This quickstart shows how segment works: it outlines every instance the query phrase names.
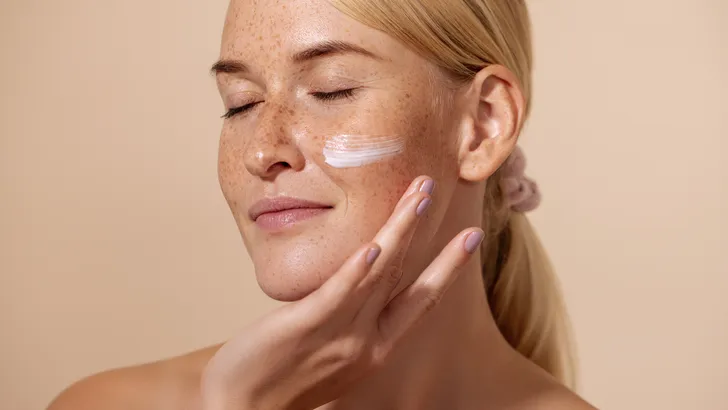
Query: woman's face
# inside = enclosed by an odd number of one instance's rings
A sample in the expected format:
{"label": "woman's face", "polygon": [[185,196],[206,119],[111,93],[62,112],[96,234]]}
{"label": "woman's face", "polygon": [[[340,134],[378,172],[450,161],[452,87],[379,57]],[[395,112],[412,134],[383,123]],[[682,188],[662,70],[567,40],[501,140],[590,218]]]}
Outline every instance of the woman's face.
{"label": "woman's face", "polygon": [[225,118],[220,140],[219,181],[255,266],[258,281],[267,294],[280,300],[297,300],[319,287],[360,245],[373,239],[410,183],[419,175],[428,175],[437,182],[431,209],[419,226],[406,260],[425,259],[437,251],[429,246],[442,220],[457,181],[456,158],[457,127],[444,79],[426,59],[422,58],[391,37],[349,18],[324,0],[232,0],[223,33],[220,62],[215,68],[219,90],[229,115]]}

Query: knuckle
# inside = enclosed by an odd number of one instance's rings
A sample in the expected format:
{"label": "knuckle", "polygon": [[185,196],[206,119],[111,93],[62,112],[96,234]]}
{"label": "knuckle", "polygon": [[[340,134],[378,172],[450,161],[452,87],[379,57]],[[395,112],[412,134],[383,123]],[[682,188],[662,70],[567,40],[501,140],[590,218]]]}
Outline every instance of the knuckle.
{"label": "knuckle", "polygon": [[385,277],[387,285],[394,286],[398,284],[402,276],[403,272],[401,266],[391,266],[386,269]]}
{"label": "knuckle", "polygon": [[401,278],[403,273],[402,269],[398,266],[391,265],[381,269],[381,270],[374,275],[371,282],[373,287],[377,288],[379,287],[392,288],[396,286],[399,282]]}
{"label": "knuckle", "polygon": [[435,308],[439,304],[442,299],[442,293],[437,291],[433,291],[435,292],[430,292],[425,295],[423,299],[423,310],[425,313],[429,312]]}
{"label": "knuckle", "polygon": [[384,366],[391,350],[390,346],[383,345],[372,350],[370,357],[370,364],[372,368],[380,368]]}
{"label": "knuckle", "polygon": [[365,340],[358,337],[349,337],[340,341],[337,351],[337,355],[341,361],[341,362],[352,365],[361,362],[367,355],[368,345]]}
{"label": "knuckle", "polygon": [[374,287],[378,287],[384,279],[384,273],[385,269],[382,269],[376,272],[375,272],[373,276],[372,283]]}

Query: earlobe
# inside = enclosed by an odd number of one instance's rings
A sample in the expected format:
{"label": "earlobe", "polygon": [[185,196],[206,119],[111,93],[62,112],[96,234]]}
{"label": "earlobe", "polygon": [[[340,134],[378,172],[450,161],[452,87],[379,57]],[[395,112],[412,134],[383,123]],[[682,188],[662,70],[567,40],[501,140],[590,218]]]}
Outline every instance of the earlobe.
{"label": "earlobe", "polygon": [[467,92],[463,94],[465,110],[460,129],[461,136],[459,149],[460,177],[465,180],[475,182],[484,180],[494,173],[508,157],[515,147],[524,118],[525,110],[525,100],[516,76],[503,66],[491,65],[480,71],[473,79]]}

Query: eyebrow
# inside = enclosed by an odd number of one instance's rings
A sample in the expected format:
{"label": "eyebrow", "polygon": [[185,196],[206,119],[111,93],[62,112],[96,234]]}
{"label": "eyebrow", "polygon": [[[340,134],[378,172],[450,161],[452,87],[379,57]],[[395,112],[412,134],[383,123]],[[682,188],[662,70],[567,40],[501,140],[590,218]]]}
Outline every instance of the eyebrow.
{"label": "eyebrow", "polygon": [[[324,57],[346,54],[358,54],[376,60],[383,60],[381,57],[371,52],[360,46],[342,41],[325,41],[314,45],[293,55],[291,61],[298,64]],[[222,59],[213,64],[210,70],[212,74],[225,73],[244,73],[249,71],[249,67],[243,62],[239,60]]]}

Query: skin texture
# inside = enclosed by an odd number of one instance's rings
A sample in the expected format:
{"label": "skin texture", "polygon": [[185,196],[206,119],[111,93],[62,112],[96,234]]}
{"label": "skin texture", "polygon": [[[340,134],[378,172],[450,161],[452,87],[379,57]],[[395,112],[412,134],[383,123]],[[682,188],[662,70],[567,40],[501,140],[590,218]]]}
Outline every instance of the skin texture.
{"label": "skin texture", "polygon": [[[265,101],[246,112],[226,120],[221,134],[219,172],[221,186],[252,258],[260,285],[269,296],[281,300],[297,300],[316,289],[360,246],[371,239],[385,222],[405,189],[419,175],[428,174],[436,180],[439,195],[428,218],[420,226],[411,257],[418,260],[437,250],[429,243],[440,225],[457,180],[455,122],[444,114],[442,89],[433,87],[434,75],[428,70],[412,70],[423,59],[379,33],[352,21],[324,2],[287,3],[234,2],[230,9],[223,36],[222,59],[245,61],[250,69],[248,73],[218,74],[219,89],[227,109],[247,103]],[[405,140],[405,154],[361,168],[337,169],[326,165],[322,152],[327,138],[339,134],[399,136]],[[271,235],[256,228],[248,216],[248,208],[260,199],[279,195],[312,200],[335,206],[326,217],[279,235]],[[320,57],[300,64],[290,63],[290,55],[331,39],[351,43],[377,54],[375,58],[350,53]],[[356,88],[352,96],[328,101],[319,100],[311,94]],[[249,47],[251,39],[262,38],[261,47]]]}
{"label": "skin texture", "polygon": [[[270,297],[287,301],[307,301],[355,251],[375,237],[412,181],[425,174],[437,183],[430,209],[419,221],[407,251],[393,256],[387,267],[402,273],[391,297],[395,297],[414,282],[444,246],[465,228],[481,226],[485,180],[503,163],[515,145],[523,120],[525,103],[513,74],[496,65],[482,70],[470,84],[454,85],[425,59],[389,37],[343,15],[324,0],[233,0],[229,9],[222,40],[221,59],[238,63],[218,67],[217,82],[226,110],[253,103],[249,110],[224,120],[220,139],[219,182],[254,263],[259,284]],[[478,254],[459,268],[459,274],[436,308],[403,338],[376,370],[339,394],[337,399],[319,409],[584,409],[590,407],[510,347],[498,332],[485,299]],[[49,408],[56,410],[84,408],[202,409],[200,382],[205,368],[221,347],[215,346],[187,355],[147,365],[104,373],[79,382],[62,394]],[[337,134],[396,135],[405,140],[404,154],[359,168],[336,169],[326,165],[322,153],[326,138]],[[249,217],[249,208],[259,199],[284,195],[331,205],[329,212],[278,232],[263,231]],[[376,54],[376,58],[355,53],[328,53],[303,62],[294,62],[292,56],[324,41],[348,42]],[[226,350],[237,348],[239,340],[263,338],[258,327],[234,338]],[[347,98],[323,100],[316,96],[349,88],[357,89]],[[246,71],[230,70],[241,62],[248,66]]]}

